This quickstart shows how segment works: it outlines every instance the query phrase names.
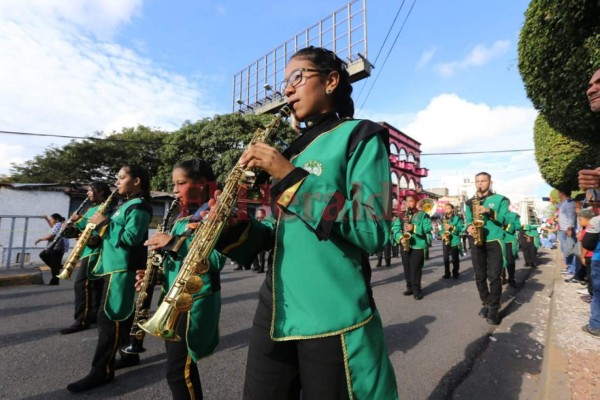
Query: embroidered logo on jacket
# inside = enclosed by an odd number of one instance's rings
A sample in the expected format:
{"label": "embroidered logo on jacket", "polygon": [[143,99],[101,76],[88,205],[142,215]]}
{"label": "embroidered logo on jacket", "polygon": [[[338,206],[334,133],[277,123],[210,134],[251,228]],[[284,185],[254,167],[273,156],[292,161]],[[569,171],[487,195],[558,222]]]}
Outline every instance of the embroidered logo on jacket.
{"label": "embroidered logo on jacket", "polygon": [[314,175],[319,176],[322,174],[323,169],[323,165],[319,162],[315,160],[311,160],[304,163],[303,168],[305,170],[310,173]]}

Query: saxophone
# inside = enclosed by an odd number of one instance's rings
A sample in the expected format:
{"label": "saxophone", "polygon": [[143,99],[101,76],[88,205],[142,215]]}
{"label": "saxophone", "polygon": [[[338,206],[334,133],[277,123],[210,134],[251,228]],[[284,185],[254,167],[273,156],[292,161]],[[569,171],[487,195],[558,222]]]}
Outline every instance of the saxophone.
{"label": "saxophone", "polygon": [[403,220],[404,225],[403,228],[403,232],[402,236],[400,240],[400,243],[404,252],[409,252],[410,250],[410,240],[412,236],[409,232],[406,232],[405,226],[410,223],[412,217],[412,213],[410,209],[406,209],[404,217]]}
{"label": "saxophone", "polygon": [[[79,238],[73,250],[65,263],[61,272],[57,277],[61,279],[69,280],[76,265],[93,232],[96,227],[96,223],[88,223]],[[99,207],[97,211],[103,214],[106,212],[114,196],[118,192],[115,189],[109,196]]]}
{"label": "saxophone", "polygon": [[[202,287],[203,283],[201,275],[206,273],[209,269],[209,257],[216,244],[219,237],[234,209],[241,188],[248,188],[253,185],[256,175],[254,171],[248,170],[238,162],[228,176],[216,207],[215,217],[203,221],[191,241],[188,254],[183,261],[181,268],[172,285],[154,315],[147,321],[138,325],[146,332],[165,340],[176,341],[180,339],[176,332],[177,323],[182,313],[189,311],[193,304],[193,294],[197,293]],[[290,109],[285,105],[264,129],[260,128],[255,131],[249,145],[268,141],[283,118],[290,115]]]}
{"label": "saxophone", "polygon": [[[133,323],[130,333],[130,342],[128,346],[121,348],[121,352],[129,354],[139,354],[146,350],[143,346],[143,340],[146,332],[138,326],[147,320],[149,310],[151,305],[154,288],[158,282],[158,278],[163,260],[163,256],[160,251],[154,250],[148,252],[145,274],[141,282],[140,291],[137,297]],[[175,199],[171,204],[161,223],[157,226],[156,233],[162,233],[166,231],[171,214],[179,203],[179,199]]]}
{"label": "saxophone", "polygon": [[473,225],[475,229],[475,233],[472,235],[475,245],[479,247],[483,245],[483,228],[484,222],[481,214],[479,211],[480,203],[476,194],[472,200],[473,221],[472,225]]}
{"label": "saxophone", "polygon": [[450,245],[451,236],[450,233],[446,227],[447,223],[448,225],[448,220],[445,215],[442,220],[442,223],[444,228],[444,232],[442,235],[442,241],[444,245]]}

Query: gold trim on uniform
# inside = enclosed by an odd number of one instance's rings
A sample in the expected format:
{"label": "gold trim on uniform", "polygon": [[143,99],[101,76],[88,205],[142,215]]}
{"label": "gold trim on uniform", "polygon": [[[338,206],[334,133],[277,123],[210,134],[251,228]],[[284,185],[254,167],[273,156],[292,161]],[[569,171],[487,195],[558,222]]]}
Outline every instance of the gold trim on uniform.
{"label": "gold trim on uniform", "polygon": [[250,225],[252,224],[248,224],[244,231],[240,236],[239,240],[238,241],[227,246],[219,253],[224,254],[226,254],[233,249],[239,246],[244,242],[246,241],[249,235]]}
{"label": "gold trim on uniform", "polygon": [[349,363],[349,358],[348,358],[346,342],[344,334],[340,334],[341,339],[341,343],[343,352],[345,372],[346,376],[348,391],[349,396],[350,400],[354,399],[353,393],[351,373]]}
{"label": "gold trim on uniform", "polygon": [[191,358],[188,353],[186,360],[186,363],[184,372],[184,376],[189,395],[192,400],[196,398],[192,383],[190,379],[190,370],[191,362],[192,362]]}
{"label": "gold trim on uniform", "polygon": [[277,200],[277,203],[283,207],[288,207],[295,195],[297,191],[302,184],[306,178],[303,178],[298,182],[285,190]]}

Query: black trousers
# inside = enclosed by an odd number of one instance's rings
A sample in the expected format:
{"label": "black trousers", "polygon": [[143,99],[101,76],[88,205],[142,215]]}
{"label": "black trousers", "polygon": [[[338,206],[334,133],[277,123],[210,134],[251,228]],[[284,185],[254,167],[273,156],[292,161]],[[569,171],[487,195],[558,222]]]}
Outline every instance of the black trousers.
{"label": "black trousers", "polygon": [[88,264],[89,258],[87,257],[81,261],[81,265],[78,271],[74,282],[75,302],[75,310],[74,314],[75,324],[80,325],[89,325],[96,322],[98,312],[101,302],[103,293],[104,281],[102,278],[93,280],[88,278]]}
{"label": "black trousers", "polygon": [[276,342],[270,338],[270,327],[272,296],[270,285],[272,279],[268,275],[260,290],[259,301],[250,336],[243,399],[248,400],[319,400],[323,399],[344,400],[349,398],[341,339],[340,335],[321,338]]}
{"label": "black trousers", "polygon": [[416,292],[421,291],[421,286],[422,270],[424,265],[425,255],[425,249],[410,249],[409,253],[401,249],[400,252],[406,281],[407,289]]}
{"label": "black trousers", "polygon": [[133,312],[130,317],[123,321],[112,321],[106,314],[103,307],[105,303],[109,284],[110,275],[104,276],[104,286],[100,310],[97,315],[98,333],[98,338],[95,352],[92,363],[92,368],[89,375],[101,378],[109,379],[114,377],[114,366],[116,353],[121,346],[129,342],[129,338],[134,316]]}
{"label": "black trousers", "polygon": [[536,264],[537,249],[534,244],[534,239],[530,237],[529,243],[527,240],[523,240],[523,252],[525,264],[531,266],[535,266]]}
{"label": "black trousers", "polygon": [[506,253],[506,269],[508,277],[508,282],[515,282],[515,277],[516,263],[513,247],[514,243],[510,242],[505,243]]}
{"label": "black trousers", "polygon": [[166,375],[168,384],[174,400],[179,400],[192,399],[203,400],[202,388],[197,365],[192,359],[188,352],[186,336],[186,332],[188,312],[182,314],[176,329],[177,333],[181,338],[179,342],[170,341],[166,341],[165,344],[167,359],[167,364]]}
{"label": "black trousers", "polygon": [[444,264],[445,276],[450,276],[450,257],[452,260],[452,276],[459,276],[459,268],[460,264],[459,257],[459,245],[453,246],[443,244],[443,260]]}
{"label": "black trousers", "polygon": [[377,262],[377,266],[381,266],[383,257],[385,261],[386,266],[390,266],[391,262],[391,246],[389,243],[384,246],[384,248],[377,253],[378,260]]}
{"label": "black trousers", "polygon": [[492,241],[488,242],[484,242],[483,246],[479,247],[471,243],[471,254],[477,288],[483,305],[489,307],[489,313],[497,313],[500,307],[500,303],[502,287],[500,278],[503,264],[502,244],[498,241]]}
{"label": "black trousers", "polygon": [[39,255],[42,260],[50,268],[53,280],[58,280],[57,275],[58,276],[62,267],[62,260],[64,253],[62,252],[58,252],[43,250]]}
{"label": "black trousers", "polygon": [[259,271],[264,272],[269,252],[265,251],[261,251],[253,261],[253,268],[251,268],[255,271]]}

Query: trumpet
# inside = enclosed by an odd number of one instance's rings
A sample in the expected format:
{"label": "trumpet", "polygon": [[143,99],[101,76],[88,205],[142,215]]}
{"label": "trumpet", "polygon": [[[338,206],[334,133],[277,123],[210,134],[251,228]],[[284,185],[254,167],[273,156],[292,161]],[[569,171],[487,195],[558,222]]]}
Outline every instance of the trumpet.
{"label": "trumpet", "polygon": [[[205,220],[198,228],[190,244],[188,254],[183,261],[180,270],[173,283],[154,315],[144,323],[139,324],[140,328],[150,334],[166,340],[175,341],[181,340],[176,332],[176,327],[182,313],[189,311],[193,305],[193,295],[201,290],[203,283],[201,275],[207,273],[210,267],[209,257],[214,248],[227,221],[235,207],[240,189],[250,187],[254,183],[256,176],[255,172],[238,163],[237,163],[228,176],[216,207],[215,218]],[[291,112],[288,106],[284,106],[264,129],[260,128],[256,130],[249,144],[263,143],[268,141],[283,118],[289,116]]]}
{"label": "trumpet", "polygon": [[[146,350],[143,346],[143,341],[146,332],[138,326],[147,320],[152,300],[154,288],[158,282],[158,276],[161,270],[163,260],[163,256],[158,250],[153,250],[148,252],[146,268],[144,276],[141,282],[140,291],[137,298],[133,324],[130,333],[130,342],[128,346],[121,348],[121,352],[129,354],[139,354]],[[161,223],[157,226],[156,233],[162,233],[166,231],[170,217],[179,202],[176,198],[171,204]]]}
{"label": "trumpet", "polygon": [[[96,227],[96,223],[88,223],[79,238],[74,248],[64,265],[62,270],[58,276],[58,278],[67,280],[71,279],[72,273],[79,259],[93,232]],[[118,190],[114,190],[110,195],[99,207],[97,211],[104,214],[107,210],[111,203],[114,195],[116,194]]]}
{"label": "trumpet", "polygon": [[480,204],[478,197],[474,196],[472,201],[473,221],[472,225],[475,229],[475,231],[472,235],[475,245],[479,247],[483,245],[483,228],[484,222],[481,214],[479,211]]}

